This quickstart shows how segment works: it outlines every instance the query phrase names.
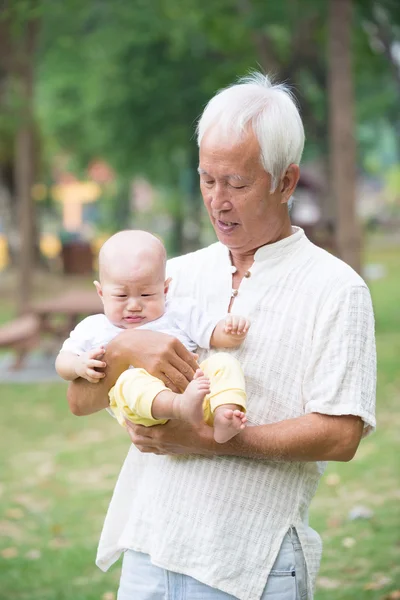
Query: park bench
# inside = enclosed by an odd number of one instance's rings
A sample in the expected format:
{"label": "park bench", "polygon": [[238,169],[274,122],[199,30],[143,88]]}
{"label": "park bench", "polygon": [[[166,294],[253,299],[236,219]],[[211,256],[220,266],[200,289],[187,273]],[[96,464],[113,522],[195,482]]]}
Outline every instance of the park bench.
{"label": "park bench", "polygon": [[22,367],[24,359],[28,352],[38,346],[45,336],[52,338],[58,350],[61,343],[68,335],[82,317],[93,314],[102,312],[102,304],[95,291],[83,290],[69,290],[62,294],[31,305],[31,313],[16,318],[0,327],[0,348],[8,348],[15,351],[16,358],[12,368],[17,369]]}
{"label": "park bench", "polygon": [[62,339],[66,338],[82,317],[102,312],[103,309],[101,301],[94,290],[88,290],[77,289],[67,291],[60,295],[34,304],[32,308],[34,313],[39,317],[41,333],[49,333]]}
{"label": "park bench", "polygon": [[15,352],[15,359],[12,368],[17,369],[21,367],[26,354],[34,348],[38,344],[40,335],[40,318],[34,314],[26,314],[18,317],[0,327],[0,348],[12,348]]}

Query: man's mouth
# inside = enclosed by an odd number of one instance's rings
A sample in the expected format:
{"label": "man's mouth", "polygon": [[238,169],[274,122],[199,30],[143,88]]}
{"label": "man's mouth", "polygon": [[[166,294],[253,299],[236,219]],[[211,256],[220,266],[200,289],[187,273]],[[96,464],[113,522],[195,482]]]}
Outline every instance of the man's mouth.
{"label": "man's mouth", "polygon": [[215,220],[216,224],[219,230],[225,233],[228,233],[234,230],[238,225],[238,223],[234,222],[217,219]]}

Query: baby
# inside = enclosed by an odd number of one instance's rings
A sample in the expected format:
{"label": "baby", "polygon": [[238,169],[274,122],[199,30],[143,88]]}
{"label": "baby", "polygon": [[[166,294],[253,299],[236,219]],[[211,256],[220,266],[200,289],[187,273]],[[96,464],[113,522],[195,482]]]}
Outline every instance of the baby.
{"label": "baby", "polygon": [[[104,305],[104,314],[90,316],[77,325],[63,345],[56,361],[56,371],[66,381],[82,377],[95,384],[103,377],[106,364],[102,359],[106,344],[125,329],[141,328],[167,333],[177,338],[193,353],[197,347],[231,348],[239,346],[245,338],[250,324],[246,318],[230,314],[221,320],[204,313],[189,298],[166,299],[170,280],[166,278],[166,250],[159,239],[145,231],[129,230],[116,233],[104,243],[99,254],[99,281],[93,282]],[[121,424],[125,426],[125,419],[147,426],[163,424],[170,419],[179,419],[195,425],[204,420],[214,428],[214,439],[220,443],[225,443],[245,427],[246,396],[243,372],[238,361],[229,354],[219,352],[202,362],[193,379],[182,394],[172,392],[164,383],[141,368],[131,368],[122,373],[109,393],[111,409]]]}

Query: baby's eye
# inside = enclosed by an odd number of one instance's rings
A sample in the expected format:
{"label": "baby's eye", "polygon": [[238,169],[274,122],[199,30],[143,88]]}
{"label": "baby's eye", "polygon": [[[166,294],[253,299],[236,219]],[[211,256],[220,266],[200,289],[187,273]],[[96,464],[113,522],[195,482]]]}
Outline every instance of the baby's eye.
{"label": "baby's eye", "polygon": [[119,295],[115,295],[114,297],[119,298],[126,298],[127,296],[123,294]]}
{"label": "baby's eye", "polygon": [[140,296],[145,297],[150,297],[156,295],[154,294],[143,294]]}

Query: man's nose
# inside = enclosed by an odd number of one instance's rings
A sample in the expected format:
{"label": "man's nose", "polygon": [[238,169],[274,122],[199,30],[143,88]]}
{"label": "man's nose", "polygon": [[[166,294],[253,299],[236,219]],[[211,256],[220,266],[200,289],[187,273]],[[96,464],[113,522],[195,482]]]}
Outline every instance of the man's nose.
{"label": "man's nose", "polygon": [[226,189],[221,186],[216,186],[210,193],[211,202],[210,203],[212,210],[218,211],[231,210],[232,206]]}

